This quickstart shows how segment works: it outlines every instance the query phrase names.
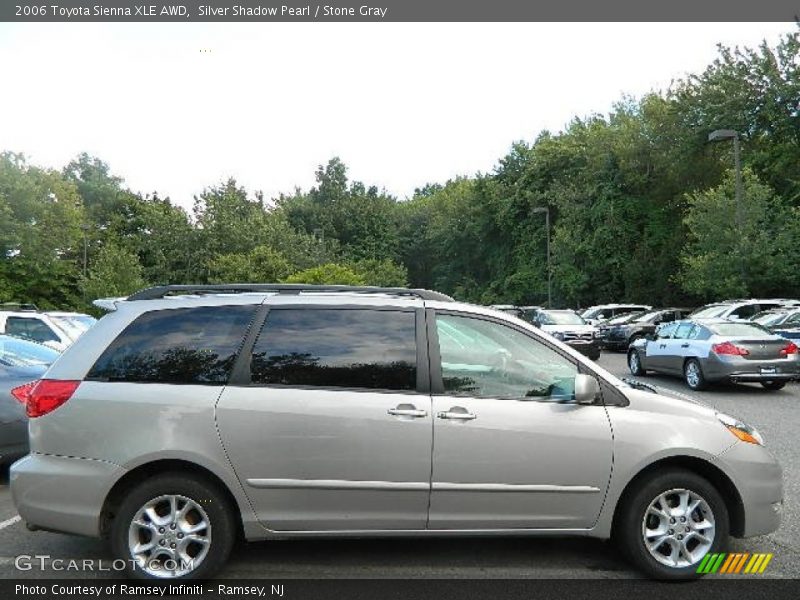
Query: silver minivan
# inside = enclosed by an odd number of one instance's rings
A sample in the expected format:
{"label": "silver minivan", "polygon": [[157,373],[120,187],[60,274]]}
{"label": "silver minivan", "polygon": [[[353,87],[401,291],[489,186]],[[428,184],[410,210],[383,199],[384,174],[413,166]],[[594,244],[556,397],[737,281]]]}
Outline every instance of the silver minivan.
{"label": "silver minivan", "polygon": [[723,550],[730,536],[745,537],[770,533],[779,527],[782,498],[782,472],[755,429],[714,409],[629,386],[572,349],[520,319],[492,309],[459,303],[437,292],[394,288],[249,284],[150,288],[123,300],[63,354],[38,383],[26,391],[32,453],[12,466],[10,478],[14,504],[30,528],[108,538],[116,558],[125,560],[130,575],[145,578],[205,578],[222,568],[236,539],[267,540],[314,536],[406,536],[569,535],[616,539],[630,560],[652,578],[675,579],[695,578],[703,556]]}

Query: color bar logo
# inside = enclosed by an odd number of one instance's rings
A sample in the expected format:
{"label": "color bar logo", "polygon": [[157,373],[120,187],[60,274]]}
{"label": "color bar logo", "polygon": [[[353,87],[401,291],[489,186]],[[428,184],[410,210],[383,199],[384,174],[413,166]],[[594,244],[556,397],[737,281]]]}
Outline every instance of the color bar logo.
{"label": "color bar logo", "polygon": [[717,554],[707,554],[697,568],[697,573],[706,574],[712,574],[716,573],[725,574],[760,574],[764,572],[767,566],[773,557],[772,553],[721,553]]}

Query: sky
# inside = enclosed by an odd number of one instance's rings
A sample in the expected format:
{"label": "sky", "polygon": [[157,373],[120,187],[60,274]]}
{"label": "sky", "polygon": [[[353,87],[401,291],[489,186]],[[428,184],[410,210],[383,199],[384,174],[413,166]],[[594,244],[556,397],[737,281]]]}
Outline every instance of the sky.
{"label": "sky", "polygon": [[0,89],[0,149],[24,153],[32,164],[59,169],[83,151],[105,160],[133,191],[167,196],[186,209],[201,190],[233,176],[250,191],[261,190],[268,198],[313,186],[315,168],[337,155],[347,164],[350,178],[375,186],[403,199],[425,184],[493,170],[515,140],[532,141],[542,130],[559,131],[574,117],[606,112],[625,95],[639,96],[668,86],[672,80],[703,70],[717,55],[716,44],[754,46],[764,39],[771,43],[797,27],[792,23],[721,24],[355,23],[283,23],[188,24],[0,23],[0,63],[4,77]]}

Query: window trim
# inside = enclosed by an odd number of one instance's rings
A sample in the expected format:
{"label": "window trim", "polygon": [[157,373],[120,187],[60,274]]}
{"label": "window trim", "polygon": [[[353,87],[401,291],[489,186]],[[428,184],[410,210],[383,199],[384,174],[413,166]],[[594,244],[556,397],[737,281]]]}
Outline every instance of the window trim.
{"label": "window trim", "polygon": [[[227,386],[247,388],[264,388],[333,391],[344,391],[360,393],[375,393],[409,395],[430,394],[430,366],[427,341],[424,309],[420,307],[406,306],[379,306],[352,304],[342,305],[312,304],[292,304],[276,305],[264,304],[257,315],[234,364]],[[403,390],[380,388],[263,383],[253,383],[250,370],[253,349],[269,314],[272,310],[358,310],[404,312],[413,312],[415,317],[416,373],[416,383],[414,389]]]}
{"label": "window trim", "polygon": [[437,397],[508,401],[522,403],[571,404],[571,402],[555,402],[551,400],[534,398],[511,398],[504,396],[477,396],[459,395],[446,392],[444,388],[436,318],[438,314],[476,319],[490,322],[497,325],[509,327],[554,352],[575,366],[578,373],[587,374],[597,379],[601,392],[599,405],[606,405],[604,389],[613,386],[598,374],[576,359],[551,343],[543,337],[538,336],[514,323],[492,316],[450,309],[426,309],[429,352],[431,367],[431,396]]}

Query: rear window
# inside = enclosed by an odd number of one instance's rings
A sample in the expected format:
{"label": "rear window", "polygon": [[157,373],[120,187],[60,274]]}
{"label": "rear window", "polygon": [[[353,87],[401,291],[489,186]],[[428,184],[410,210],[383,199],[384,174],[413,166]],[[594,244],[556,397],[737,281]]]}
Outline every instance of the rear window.
{"label": "rear window", "polygon": [[52,364],[59,355],[59,353],[45,346],[32,342],[5,336],[0,336],[0,365],[13,367],[20,366],[48,365]]}
{"label": "rear window", "polygon": [[739,337],[744,336],[763,337],[770,333],[756,324],[736,323],[718,324],[708,325],[708,328],[714,333],[721,336],[735,336]]}
{"label": "rear window", "polygon": [[235,358],[257,307],[249,306],[223,306],[174,309],[146,312],[129,324],[103,353],[87,375],[87,379],[110,381],[198,384],[223,384],[227,382]]}
{"label": "rear window", "polygon": [[729,305],[712,305],[699,309],[690,315],[693,317],[698,318],[714,318],[718,317],[724,313],[729,307]]}
{"label": "rear window", "polygon": [[416,333],[414,312],[408,311],[358,309],[272,309],[253,349],[251,365],[251,379],[253,384],[279,384],[283,385],[378,389],[387,390],[416,390]]}

